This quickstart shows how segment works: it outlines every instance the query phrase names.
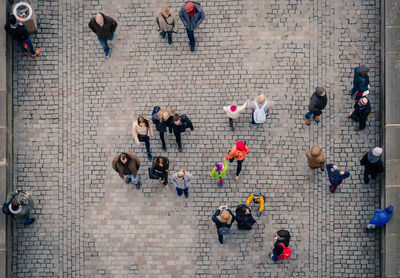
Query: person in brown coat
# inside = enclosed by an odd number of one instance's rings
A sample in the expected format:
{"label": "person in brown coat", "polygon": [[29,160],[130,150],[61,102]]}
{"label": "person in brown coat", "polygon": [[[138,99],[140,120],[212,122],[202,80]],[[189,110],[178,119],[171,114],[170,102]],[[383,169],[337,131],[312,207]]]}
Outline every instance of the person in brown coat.
{"label": "person in brown coat", "polygon": [[170,8],[166,6],[162,8],[163,9],[157,11],[154,16],[154,22],[157,29],[157,30],[162,38],[166,38],[166,34],[168,37],[168,42],[171,46],[172,42],[172,33],[177,33],[178,23],[177,17],[173,11],[169,9]]}
{"label": "person in brown coat", "polygon": [[132,182],[138,190],[141,186],[140,177],[137,173],[140,167],[140,161],[135,154],[131,153],[124,153],[124,152],[115,156],[112,162],[112,166],[114,170],[118,173],[121,178],[124,179],[127,184],[131,182]]}
{"label": "person in brown coat", "polygon": [[321,168],[321,171],[324,171],[324,165],[325,159],[324,155],[322,151],[322,147],[320,146],[313,146],[310,151],[307,152],[306,155],[308,162],[309,167],[313,169],[316,168]]}

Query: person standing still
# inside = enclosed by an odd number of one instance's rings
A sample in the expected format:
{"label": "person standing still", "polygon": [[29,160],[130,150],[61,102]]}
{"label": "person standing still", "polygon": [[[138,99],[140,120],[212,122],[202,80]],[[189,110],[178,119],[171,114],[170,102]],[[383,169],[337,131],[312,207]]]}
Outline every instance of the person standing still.
{"label": "person standing still", "polygon": [[309,106],[309,110],[305,115],[305,117],[306,125],[310,125],[310,119],[312,115],[314,117],[313,118],[318,124],[319,120],[319,116],[322,114],[322,110],[326,107],[327,103],[327,97],[325,88],[321,87],[316,87],[315,91],[311,97],[310,99]]}
{"label": "person standing still", "polygon": [[24,55],[28,55],[27,49],[28,50],[29,49],[32,58],[33,58],[40,54],[41,50],[40,48],[35,49],[29,36],[28,32],[26,28],[21,22],[17,22],[17,21],[16,17],[12,14],[11,13],[8,17],[8,22],[9,23],[4,26],[5,31],[15,40],[20,48],[24,53]]}
{"label": "person standing still", "polygon": [[193,175],[185,170],[186,169],[181,169],[176,173],[174,174],[171,180],[172,184],[175,186],[177,193],[178,196],[182,196],[182,193],[184,193],[185,198],[189,198],[189,186],[191,183],[193,179]]}
{"label": "person standing still", "polygon": [[177,17],[176,17],[175,13],[171,10],[170,10],[168,6],[164,6],[161,10],[159,10],[155,13],[154,20],[155,25],[161,37],[161,38],[165,38],[167,34],[168,42],[171,46],[172,42],[172,33],[177,33],[178,23]]}
{"label": "person standing still", "polygon": [[191,51],[194,52],[196,47],[196,42],[194,34],[194,31],[202,22],[205,19],[206,15],[202,7],[199,3],[190,1],[188,2],[182,6],[179,15],[181,20],[186,29],[187,34],[189,39],[189,43]]}
{"label": "person standing still", "polygon": [[128,184],[132,182],[138,190],[141,186],[140,177],[137,173],[140,167],[140,161],[135,154],[131,153],[120,153],[113,158],[112,165],[113,169],[117,172],[122,179],[124,179],[125,183]]}
{"label": "person standing still", "polygon": [[111,58],[110,49],[107,40],[113,40],[114,36],[114,32],[115,32],[118,24],[115,20],[99,12],[96,16],[91,19],[88,25],[91,30],[97,35],[98,39],[104,50],[106,60],[107,59]]}

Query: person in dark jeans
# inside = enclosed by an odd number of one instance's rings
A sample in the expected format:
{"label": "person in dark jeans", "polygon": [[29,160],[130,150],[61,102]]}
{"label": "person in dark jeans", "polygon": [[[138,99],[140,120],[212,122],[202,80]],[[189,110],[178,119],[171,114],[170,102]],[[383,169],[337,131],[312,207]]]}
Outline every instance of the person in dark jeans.
{"label": "person in dark jeans", "polygon": [[228,206],[224,205],[219,207],[214,214],[212,218],[212,220],[215,224],[217,229],[218,239],[220,244],[223,244],[223,236],[224,234],[228,234],[230,229],[232,225],[235,220],[235,216],[234,215],[228,207]]}
{"label": "person in dark jeans", "polygon": [[[25,226],[34,223],[35,219],[29,215],[34,207],[34,202],[29,193],[23,192],[19,189],[18,189],[14,192],[12,191],[8,193],[6,200],[7,209],[9,214],[11,214],[14,218],[23,220],[22,221],[22,222]],[[24,199],[20,200],[16,198],[17,196],[20,192],[25,194],[24,195]]]}
{"label": "person in dark jeans", "polygon": [[361,165],[365,166],[364,173],[364,181],[366,184],[369,183],[369,176],[371,175],[372,179],[376,178],[378,174],[384,171],[384,169],[382,161],[380,157],[383,151],[381,148],[377,147],[370,152],[366,153],[360,161]]}
{"label": "person in dark jeans", "polygon": [[199,26],[206,16],[200,4],[196,2],[189,1],[182,6],[179,14],[180,18],[183,23],[187,33],[190,42],[189,43],[192,52],[195,51],[196,43],[195,37],[194,34],[194,30]]}
{"label": "person in dark jeans", "polygon": [[163,151],[167,150],[164,136],[166,131],[168,127],[171,133],[172,132],[171,127],[172,129],[172,125],[173,113],[168,109],[162,109],[158,106],[153,107],[152,117],[152,121],[155,126],[156,126],[156,130],[159,131],[160,137],[162,143],[162,147]]}
{"label": "person in dark jeans", "polygon": [[355,93],[356,95],[356,100],[357,100],[362,97],[362,96],[364,92],[369,90],[369,75],[368,77],[369,68],[364,65],[361,66],[354,69],[353,87],[350,91],[350,94],[354,97]]}
{"label": "person in dark jeans", "polygon": [[227,156],[226,155],[225,160],[230,160],[228,161],[232,162],[237,159],[237,166],[235,180],[238,180],[241,172],[242,166],[242,164],[246,156],[250,151],[250,150],[246,145],[245,141],[240,141],[240,140],[236,142],[236,143],[231,149]]}
{"label": "person in dark jeans", "polygon": [[366,121],[367,121],[371,112],[371,106],[369,101],[368,98],[364,97],[355,102],[354,107],[354,111],[349,114],[347,118],[351,118],[354,121],[356,121],[360,124],[353,129],[356,131],[360,131],[366,128]]}
{"label": "person in dark jeans", "polygon": [[113,40],[114,36],[114,32],[115,32],[118,24],[115,20],[101,13],[98,13],[97,15],[90,20],[88,27],[97,35],[98,39],[104,50],[106,60],[107,59],[111,57],[110,53],[110,49],[107,40]]}
{"label": "person in dark jeans", "polygon": [[187,128],[191,128],[189,129],[193,131],[194,129],[193,125],[189,118],[184,114],[180,115],[176,113],[175,113],[173,117],[173,120],[170,129],[170,134],[172,130],[173,130],[178,147],[179,152],[183,151],[181,139],[181,133],[185,132]]}
{"label": "person in dark jeans", "polygon": [[159,156],[154,158],[153,163],[153,167],[149,168],[150,174],[150,178],[154,179],[158,179],[159,182],[164,184],[164,186],[168,184],[168,177],[169,161],[167,157]]}
{"label": "person in dark jeans", "polygon": [[331,183],[330,188],[331,193],[334,193],[336,190],[339,185],[341,187],[344,183],[344,179],[348,178],[351,175],[349,174],[351,173],[338,170],[338,169],[337,165],[333,164],[329,164],[325,167],[327,168],[327,172],[330,183]]}
{"label": "person in dark jeans", "polygon": [[236,209],[236,220],[238,225],[238,229],[243,230],[251,230],[253,225],[256,223],[251,213],[251,211],[249,207],[245,204],[240,204]]}
{"label": "person in dark jeans", "polygon": [[159,10],[155,13],[154,20],[155,25],[161,37],[165,38],[167,34],[168,42],[171,46],[172,42],[172,33],[177,33],[178,25],[177,17],[176,17],[175,13],[171,10],[170,10],[168,6],[164,6],[161,10]]}
{"label": "person in dark jeans", "polygon": [[318,124],[319,120],[319,116],[322,114],[322,110],[326,107],[327,103],[327,97],[325,88],[321,87],[316,87],[315,91],[311,97],[310,99],[309,106],[309,110],[305,115],[305,120],[307,125],[310,125],[310,119],[312,115],[314,117],[313,118]]}
{"label": "person in dark jeans", "polygon": [[27,30],[25,26],[20,22],[18,23],[15,16],[11,13],[8,17],[8,22],[9,23],[4,26],[5,31],[16,41],[17,41],[17,44],[24,53],[24,55],[28,55],[27,49],[28,51],[28,48],[30,52],[32,57],[36,57],[41,52],[40,48],[35,49],[30,38]]}

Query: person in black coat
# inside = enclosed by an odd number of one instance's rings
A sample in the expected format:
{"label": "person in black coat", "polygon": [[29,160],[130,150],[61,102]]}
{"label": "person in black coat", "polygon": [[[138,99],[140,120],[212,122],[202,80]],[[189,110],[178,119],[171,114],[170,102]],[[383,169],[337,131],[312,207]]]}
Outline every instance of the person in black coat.
{"label": "person in black coat", "polygon": [[159,131],[162,144],[162,148],[165,152],[167,150],[166,147],[165,139],[164,135],[167,130],[168,127],[171,134],[172,132],[172,125],[173,113],[168,109],[162,109],[158,106],[153,107],[152,117],[152,121],[155,126],[157,131]]}
{"label": "person in black coat", "polygon": [[355,127],[354,130],[357,131],[363,130],[366,126],[366,122],[368,119],[368,117],[371,112],[371,106],[369,101],[368,98],[364,97],[355,102],[354,111],[350,113],[348,117],[354,120],[359,122],[359,126]]}
{"label": "person in black coat", "polygon": [[4,26],[5,31],[15,40],[20,48],[24,53],[24,55],[28,55],[27,49],[28,51],[28,48],[31,53],[32,57],[36,57],[40,52],[40,48],[36,49],[35,49],[29,36],[28,32],[26,28],[22,23],[18,23],[15,16],[13,14],[9,14],[8,18],[8,22],[9,23]]}
{"label": "person in black coat", "polygon": [[356,94],[356,99],[361,97],[363,93],[364,92],[368,90],[369,90],[369,75],[368,77],[369,68],[364,65],[355,68],[354,71],[353,87],[350,92],[353,97]]}
{"label": "person in black coat", "polygon": [[186,114],[178,115],[180,114],[175,113],[170,127],[170,134],[173,130],[175,136],[178,147],[179,152],[182,152],[183,148],[182,149],[181,137],[181,133],[185,132],[187,128],[190,128],[190,130],[194,130],[193,124],[187,116]]}
{"label": "person in black coat", "polygon": [[243,230],[251,230],[252,228],[252,224],[253,226],[256,222],[253,217],[252,217],[250,208],[245,204],[240,204],[236,209],[236,220],[238,225],[238,229]]}
{"label": "person in black coat", "polygon": [[168,184],[168,177],[169,161],[167,157],[166,157],[159,156],[154,158],[153,162],[153,166],[149,169],[149,175],[151,179],[158,179],[159,182],[164,184],[164,186]]}
{"label": "person in black coat", "polygon": [[383,164],[380,158],[381,155],[383,151],[381,148],[377,147],[370,152],[366,153],[360,161],[361,165],[365,166],[364,173],[364,181],[366,184],[369,183],[369,175],[371,175],[372,179],[375,179],[379,173],[383,172],[384,170]]}
{"label": "person in black coat", "polygon": [[312,115],[314,117],[313,118],[318,124],[319,120],[319,116],[322,114],[322,110],[326,107],[327,103],[327,97],[325,88],[321,87],[316,87],[315,91],[311,97],[310,99],[309,106],[309,110],[310,111],[305,114],[306,125],[310,125],[310,119]]}
{"label": "person in black coat", "polygon": [[96,16],[91,19],[88,25],[88,26],[97,36],[99,41],[103,48],[105,54],[105,58],[108,59],[111,57],[110,52],[110,48],[108,44],[107,40],[113,40],[114,36],[114,32],[116,31],[118,25],[116,21],[112,18],[101,13],[98,13]]}
{"label": "person in black coat", "polygon": [[222,243],[223,245],[223,236],[224,234],[228,234],[230,229],[232,225],[235,220],[235,216],[234,215],[229,208],[225,205],[226,206],[221,206],[217,209],[212,218],[212,220],[215,224],[217,229],[218,239],[221,245]]}

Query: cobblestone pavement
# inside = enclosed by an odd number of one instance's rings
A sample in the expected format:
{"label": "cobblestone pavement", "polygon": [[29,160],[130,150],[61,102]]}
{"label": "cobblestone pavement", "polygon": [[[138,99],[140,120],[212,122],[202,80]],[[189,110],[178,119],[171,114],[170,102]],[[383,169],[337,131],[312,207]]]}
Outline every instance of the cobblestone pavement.
{"label": "cobblestone pavement", "polygon": [[[199,47],[195,53],[190,52],[185,31],[181,23],[172,48],[154,32],[152,13],[162,4],[157,0],[36,1],[32,3],[38,15],[39,31],[32,41],[42,48],[42,54],[35,60],[24,56],[16,49],[14,53],[14,145],[15,161],[14,184],[30,192],[36,202],[37,224],[24,228],[19,224],[14,227],[13,277],[378,277],[380,272],[380,234],[364,234],[363,226],[379,206],[380,181],[363,185],[359,160],[365,152],[379,143],[379,40],[379,1],[371,0],[267,0],[208,0],[202,2],[207,18],[196,32]],[[137,149],[131,133],[132,120],[139,114],[149,117],[154,104],[170,108],[191,116],[196,130],[183,135],[184,152],[179,154],[172,136],[167,134],[167,155],[172,162],[171,173],[184,166],[196,176],[189,199],[178,198],[173,191],[166,191],[146,176],[148,163],[143,146]],[[225,203],[233,207],[244,201],[256,186],[266,195],[266,209],[252,232],[239,231],[235,225],[223,246],[219,245],[211,217],[218,205]],[[361,64],[370,66],[372,117],[364,131],[356,133],[346,116],[353,108],[348,92],[351,87],[353,67]],[[241,102],[262,92],[275,101],[275,106],[263,127],[254,129],[249,126],[250,110],[246,111],[236,123],[236,131],[230,131],[222,106],[233,100]],[[234,182],[235,163],[231,166],[226,183],[221,190],[208,176],[214,162],[221,159],[238,138],[247,140],[251,152],[246,159],[240,181]],[[329,193],[326,173],[309,171],[304,153],[315,144],[321,144],[329,161],[351,171],[351,176],[336,194]],[[142,161],[141,173],[143,186],[139,191],[125,184],[111,168],[112,157],[120,151],[135,151]],[[112,47],[112,58],[106,62],[96,37],[87,26],[89,20],[99,10],[117,20],[119,24]],[[317,85],[326,86],[330,101],[320,123],[306,127],[303,118],[309,97]],[[289,261],[274,263],[266,256],[273,244],[275,231],[286,227],[292,234],[292,257]],[[151,141],[153,154],[163,154],[158,137]],[[183,1],[172,0],[170,5],[177,12]]]}

